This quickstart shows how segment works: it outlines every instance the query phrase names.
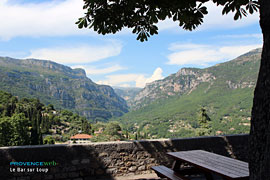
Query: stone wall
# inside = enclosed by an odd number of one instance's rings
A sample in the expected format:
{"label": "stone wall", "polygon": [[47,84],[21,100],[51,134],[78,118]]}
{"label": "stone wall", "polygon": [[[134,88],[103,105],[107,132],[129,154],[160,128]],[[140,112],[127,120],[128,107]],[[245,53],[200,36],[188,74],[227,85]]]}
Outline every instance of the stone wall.
{"label": "stone wall", "polygon": [[[46,179],[44,180],[57,179],[84,180],[91,179],[112,179],[116,176],[122,176],[151,173],[150,167],[156,165],[162,164],[171,167],[172,161],[165,152],[201,149],[213,152],[219,154],[247,161],[247,151],[248,135],[232,135],[230,136],[200,137],[196,138],[174,139],[135,141],[115,142],[93,143],[85,145],[50,145],[30,146],[4,147],[0,148],[0,179],[24,180]],[[24,166],[10,165],[10,162],[51,162],[51,166]]]}

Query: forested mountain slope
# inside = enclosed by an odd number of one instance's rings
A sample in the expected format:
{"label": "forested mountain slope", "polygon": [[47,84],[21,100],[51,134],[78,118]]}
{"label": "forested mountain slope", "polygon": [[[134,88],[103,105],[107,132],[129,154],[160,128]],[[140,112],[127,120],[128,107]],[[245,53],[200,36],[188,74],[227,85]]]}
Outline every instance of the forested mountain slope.
{"label": "forested mountain slope", "polygon": [[156,81],[147,85],[134,99],[132,106],[134,110],[117,119],[119,121],[125,124],[126,128],[134,132],[138,131],[151,137],[165,137],[188,136],[195,135],[196,128],[198,127],[198,114],[201,107],[205,108],[207,113],[212,120],[212,134],[223,134],[244,133],[249,131],[250,119],[253,95],[258,73],[261,53],[261,49],[256,49],[238,57],[234,60],[203,69],[191,68],[184,68],[162,80]]}
{"label": "forested mountain slope", "polygon": [[44,104],[53,104],[57,108],[68,109],[79,114],[87,117],[88,119],[93,120],[97,119],[101,121],[105,121],[114,116],[120,116],[128,111],[128,108],[124,99],[118,96],[110,86],[101,85],[97,85],[87,77],[83,69],[71,69],[71,68],[51,61],[31,59],[22,60],[5,57],[0,57],[0,90],[8,92],[18,97],[37,98]]}

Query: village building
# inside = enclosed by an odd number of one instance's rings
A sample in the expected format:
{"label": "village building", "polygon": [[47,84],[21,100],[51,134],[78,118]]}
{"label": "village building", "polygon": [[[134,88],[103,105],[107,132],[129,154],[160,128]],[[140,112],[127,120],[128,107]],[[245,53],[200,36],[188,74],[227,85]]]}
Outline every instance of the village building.
{"label": "village building", "polygon": [[91,141],[91,139],[93,136],[86,134],[77,134],[71,137],[70,138],[70,142],[71,144],[75,143],[77,144],[90,143]]}

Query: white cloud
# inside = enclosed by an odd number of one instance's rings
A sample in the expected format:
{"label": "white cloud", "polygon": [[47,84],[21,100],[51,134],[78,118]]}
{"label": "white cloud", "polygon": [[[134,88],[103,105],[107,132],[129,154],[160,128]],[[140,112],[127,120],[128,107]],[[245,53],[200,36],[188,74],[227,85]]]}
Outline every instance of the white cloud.
{"label": "white cloud", "polygon": [[168,56],[168,60],[169,58],[168,64],[175,65],[185,65],[200,66],[204,67],[209,65],[209,63],[219,62],[222,61],[226,60],[230,60],[253,49],[261,47],[263,45],[258,44],[248,45],[244,45],[220,46],[206,45],[194,44],[181,44],[173,43],[169,48],[169,49],[175,51],[169,55]]}
{"label": "white cloud", "polygon": [[[7,40],[19,36],[29,36],[33,37],[48,36],[62,36],[84,34],[88,34],[97,35],[97,33],[89,29],[78,29],[75,23],[78,19],[78,18],[83,16],[85,11],[82,9],[83,5],[83,0],[56,0],[38,3],[25,3],[21,4],[17,3],[10,3],[10,0],[1,0],[0,5],[0,20],[1,24],[0,33],[0,39]],[[241,27],[244,27],[251,24],[258,23],[259,17],[257,12],[253,14],[236,21],[233,20],[233,14],[230,14],[222,16],[222,7],[218,7],[211,2],[207,2],[209,14],[205,17],[203,25],[199,27],[200,30],[211,29],[229,29]],[[178,23],[171,20],[166,20],[158,23],[160,31],[169,29],[178,32],[183,32],[179,26]],[[120,34],[126,34],[132,30],[130,30],[125,28]]]}
{"label": "white cloud", "polygon": [[121,84],[121,86],[114,86],[117,87],[128,87],[126,88],[133,87],[129,84]]}
{"label": "white cloud", "polygon": [[262,33],[257,33],[253,34],[235,34],[221,35],[213,37],[215,38],[224,38],[229,39],[227,38],[232,39],[241,39],[245,38],[248,39],[246,38],[250,39],[251,38],[259,40],[262,42],[263,38],[263,37]]}
{"label": "white cloud", "polygon": [[169,48],[169,50],[174,51],[179,50],[183,50],[194,49],[207,48],[208,46],[209,45],[200,44],[196,44],[188,43],[184,44],[178,43],[172,43]]}
{"label": "white cloud", "polygon": [[145,87],[146,83],[149,83],[163,78],[162,73],[163,72],[161,68],[159,67],[157,68],[156,68],[152,75],[149,77],[144,76],[146,75],[140,74],[126,74],[110,75],[105,77],[108,79],[101,81],[96,82],[99,84],[105,84],[113,86],[119,86],[123,87],[132,86],[129,84],[135,83],[135,86],[138,87],[142,88]]}
{"label": "white cloud", "polygon": [[107,79],[100,81],[96,82],[99,84],[104,84],[114,86],[121,86],[121,84],[126,84],[128,82],[134,82],[139,76],[143,76],[139,74],[119,74],[117,75],[110,75],[106,76]]}
{"label": "white cloud", "polygon": [[86,29],[82,30],[78,29],[75,23],[79,17],[83,16],[83,0],[74,0],[54,1],[38,3],[25,3],[21,4],[17,3],[12,3],[8,0],[1,0],[0,5],[0,20],[1,24],[0,33],[0,39],[7,40],[14,37],[21,36],[29,36],[33,37],[46,36],[61,36],[83,34],[91,34],[92,30]]}
{"label": "white cloud", "polygon": [[234,13],[230,13],[226,15],[222,15],[223,6],[217,6],[212,2],[208,2],[207,5],[208,13],[205,18],[203,25],[200,27],[203,29],[207,29],[211,28],[218,29],[229,29],[243,27],[253,24],[258,23],[259,21],[259,15],[258,11],[257,13],[250,14],[249,13],[247,17],[242,17],[242,19],[235,21],[234,18]]}
{"label": "white cloud", "polygon": [[159,67],[157,68],[156,68],[151,77],[147,78],[143,77],[145,76],[140,76],[136,81],[136,87],[143,87],[146,85],[144,84],[150,83],[157,80],[163,79],[162,72],[164,71]]}
{"label": "white cloud", "polygon": [[107,74],[118,71],[125,69],[127,68],[121,66],[117,64],[116,65],[108,66],[110,67],[100,68],[94,66],[88,65],[71,66],[73,67],[71,68],[81,68],[85,70],[87,75],[94,75]]}
{"label": "white cloud", "polygon": [[180,24],[176,21],[175,23],[172,19],[167,19],[163,21],[159,21],[157,25],[160,31],[167,30],[175,29],[179,31],[185,31],[178,25]]}
{"label": "white cloud", "polygon": [[98,61],[112,56],[116,56],[120,54],[122,49],[122,47],[121,43],[111,41],[110,43],[103,45],[98,46],[96,45],[81,45],[77,46],[61,47],[43,48],[41,49],[31,50],[31,54],[28,58],[45,59],[54,61],[58,63],[65,64],[83,64]]}

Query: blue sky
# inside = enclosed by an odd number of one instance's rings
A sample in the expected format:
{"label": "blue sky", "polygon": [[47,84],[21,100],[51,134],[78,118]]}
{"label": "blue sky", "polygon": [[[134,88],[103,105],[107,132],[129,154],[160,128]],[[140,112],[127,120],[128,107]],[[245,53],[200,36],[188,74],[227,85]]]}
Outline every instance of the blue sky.
{"label": "blue sky", "polygon": [[127,28],[115,35],[100,35],[88,29],[78,29],[74,22],[85,13],[82,9],[83,4],[83,0],[0,0],[0,56],[7,56],[15,58],[33,58],[51,60],[74,68],[79,67],[85,69],[88,77],[97,83],[115,86],[135,87],[144,87],[146,83],[163,78],[173,73],[184,67],[193,67],[204,68],[222,62],[230,60],[248,51],[262,46],[262,36],[259,24],[259,17],[258,13],[251,15],[239,21],[233,21],[233,15],[221,16],[222,9],[210,3],[207,4],[209,14],[205,17],[204,22],[197,30],[191,32],[182,30],[177,23],[168,20],[158,23],[159,34],[152,37],[146,42],[142,43],[136,40],[136,36]]}

